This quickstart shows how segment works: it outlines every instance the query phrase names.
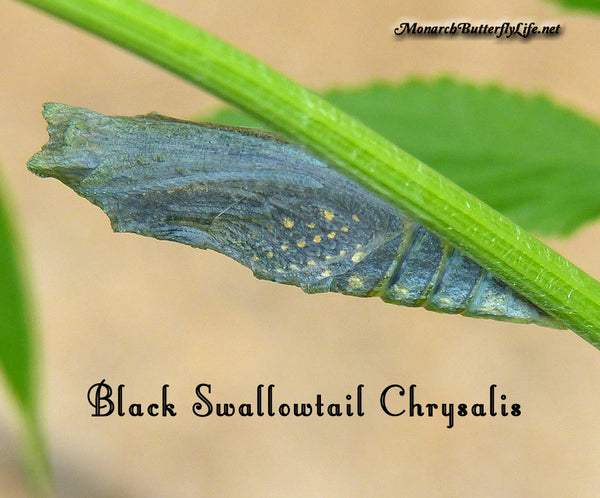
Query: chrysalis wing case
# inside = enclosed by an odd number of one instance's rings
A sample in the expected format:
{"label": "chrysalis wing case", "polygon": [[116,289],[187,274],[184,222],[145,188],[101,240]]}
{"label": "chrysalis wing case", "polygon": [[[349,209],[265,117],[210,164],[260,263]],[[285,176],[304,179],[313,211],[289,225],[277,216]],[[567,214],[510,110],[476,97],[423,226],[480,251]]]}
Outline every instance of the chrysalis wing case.
{"label": "chrysalis wing case", "polygon": [[221,252],[251,269],[258,278],[295,285],[310,293],[333,291],[356,296],[379,296],[386,302],[408,306],[422,306],[434,311],[563,328],[560,323],[446,243],[366,190],[300,149],[272,135],[256,131],[190,123],[153,114],[135,117],[108,117],[85,109],[46,103],[43,114],[48,123],[49,141],[28,163],[29,169],[40,176],[54,176],[106,212],[115,231],[131,232]]}

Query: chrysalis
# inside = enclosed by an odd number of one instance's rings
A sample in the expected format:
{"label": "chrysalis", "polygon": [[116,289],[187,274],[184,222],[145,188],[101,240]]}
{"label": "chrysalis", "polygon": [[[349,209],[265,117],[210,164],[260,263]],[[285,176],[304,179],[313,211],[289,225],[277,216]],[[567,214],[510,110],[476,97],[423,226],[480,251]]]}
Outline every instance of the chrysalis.
{"label": "chrysalis", "polygon": [[85,109],[46,103],[43,114],[48,123],[49,141],[27,164],[36,175],[55,177],[104,210],[116,232],[131,232],[221,252],[251,269],[257,278],[298,286],[308,293],[333,291],[361,297],[378,296],[391,303],[409,306],[422,306],[435,311],[562,328],[561,324],[445,242],[374,195],[300,149],[272,135],[260,132],[180,121],[155,114],[133,117],[108,117]]}

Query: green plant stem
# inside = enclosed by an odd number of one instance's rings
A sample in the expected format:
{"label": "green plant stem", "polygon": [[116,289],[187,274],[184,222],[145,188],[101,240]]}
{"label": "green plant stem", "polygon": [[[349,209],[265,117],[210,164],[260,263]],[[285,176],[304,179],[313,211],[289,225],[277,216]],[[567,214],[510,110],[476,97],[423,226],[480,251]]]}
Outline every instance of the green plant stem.
{"label": "green plant stem", "polygon": [[101,36],[168,69],[268,123],[328,162],[333,167],[366,187],[460,249],[543,309],[557,317],[595,347],[600,348],[600,284],[585,273],[497,212],[351,117],[299,85],[248,55],[186,22],[138,0],[30,0],[26,2]]}

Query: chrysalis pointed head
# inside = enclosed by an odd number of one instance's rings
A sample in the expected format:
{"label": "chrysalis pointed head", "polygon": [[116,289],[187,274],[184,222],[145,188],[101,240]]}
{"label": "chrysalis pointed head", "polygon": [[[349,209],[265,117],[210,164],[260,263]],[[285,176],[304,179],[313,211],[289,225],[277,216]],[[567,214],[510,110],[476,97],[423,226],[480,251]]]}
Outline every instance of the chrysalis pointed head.
{"label": "chrysalis pointed head", "polygon": [[100,164],[90,132],[90,120],[94,121],[94,126],[102,125],[108,118],[88,110],[55,103],[46,103],[42,114],[48,123],[49,142],[43,146],[42,150],[33,156],[27,164],[29,170],[41,177],[54,177],[74,189]]}

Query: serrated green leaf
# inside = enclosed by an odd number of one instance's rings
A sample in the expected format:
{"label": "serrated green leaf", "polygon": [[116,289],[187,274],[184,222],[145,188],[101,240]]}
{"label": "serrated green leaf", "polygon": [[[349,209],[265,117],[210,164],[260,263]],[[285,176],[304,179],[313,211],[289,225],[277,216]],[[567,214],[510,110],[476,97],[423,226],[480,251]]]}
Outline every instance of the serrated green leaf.
{"label": "serrated green leaf", "polygon": [[600,12],[600,0],[546,0],[552,3],[556,3],[560,4],[569,9],[582,10],[588,10],[594,12]]}
{"label": "serrated green leaf", "polygon": [[[376,84],[363,89],[326,92],[325,98],[360,120],[529,230],[548,235],[565,235],[600,216],[600,126],[589,119],[558,105],[541,95],[529,96],[495,86],[478,86],[445,78],[430,82],[409,81],[399,85]],[[261,127],[259,122],[238,111],[224,110],[204,119],[230,125]]]}

